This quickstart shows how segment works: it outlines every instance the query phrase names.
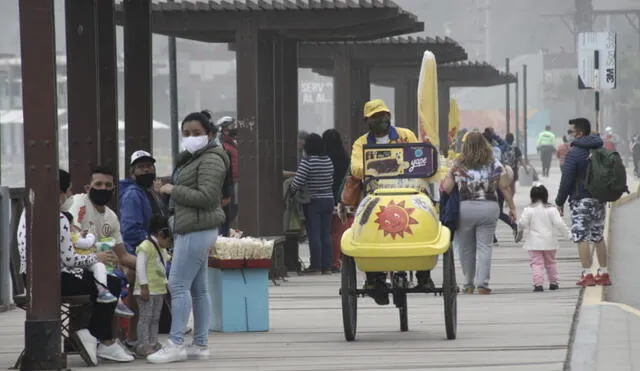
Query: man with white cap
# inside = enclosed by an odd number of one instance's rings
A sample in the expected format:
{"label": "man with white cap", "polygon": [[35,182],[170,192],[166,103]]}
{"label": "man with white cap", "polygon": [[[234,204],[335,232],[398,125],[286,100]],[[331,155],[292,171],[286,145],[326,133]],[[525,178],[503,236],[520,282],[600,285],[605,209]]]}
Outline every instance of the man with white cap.
{"label": "man with white cap", "polygon": [[[156,178],[155,160],[149,151],[137,150],[130,156],[129,171],[129,178],[121,180],[119,186],[120,192],[119,209],[120,223],[124,245],[130,254],[135,255],[136,247],[148,237],[148,229],[151,216],[155,214],[164,215],[161,202],[153,190],[153,185]],[[130,322],[128,337],[125,344],[131,348],[135,345],[137,337],[137,317],[133,317]],[[130,285],[133,286],[135,281],[135,270],[124,269],[124,273]],[[129,304],[132,310],[137,313],[136,301],[132,299]]]}

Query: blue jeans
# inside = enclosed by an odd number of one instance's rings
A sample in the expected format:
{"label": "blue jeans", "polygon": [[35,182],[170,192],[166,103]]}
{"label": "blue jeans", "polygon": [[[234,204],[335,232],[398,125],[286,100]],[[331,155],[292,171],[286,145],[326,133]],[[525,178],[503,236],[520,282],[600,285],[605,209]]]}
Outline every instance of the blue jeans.
{"label": "blue jeans", "polygon": [[211,305],[209,299],[207,283],[207,272],[209,251],[217,239],[218,229],[210,229],[191,233],[175,235],[173,255],[168,283],[172,305],[172,319],[169,339],[175,344],[180,345],[184,343],[184,337],[190,313],[193,306],[194,324],[194,344],[204,346],[208,345],[208,334],[210,322]]}
{"label": "blue jeans", "polygon": [[334,207],[334,202],[333,198],[317,198],[311,200],[308,209],[308,229],[310,253],[310,268],[314,269],[331,270],[332,250],[331,227],[332,214]]}

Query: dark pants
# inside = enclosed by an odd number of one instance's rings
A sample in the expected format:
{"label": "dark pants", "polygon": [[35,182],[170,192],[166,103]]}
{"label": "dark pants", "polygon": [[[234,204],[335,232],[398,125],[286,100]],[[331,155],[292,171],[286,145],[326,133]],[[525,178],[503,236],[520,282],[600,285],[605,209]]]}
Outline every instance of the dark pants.
{"label": "dark pants", "polygon": [[542,164],[542,170],[543,176],[548,177],[552,159],[555,149],[553,146],[541,146],[540,149],[540,156]]}
{"label": "dark pants", "polygon": [[308,207],[308,216],[307,225],[310,253],[310,268],[315,269],[330,270],[332,259],[332,246],[331,225],[332,215],[334,207],[334,202],[333,198],[317,198],[312,200]]}
{"label": "dark pants", "polygon": [[220,236],[229,237],[231,220],[230,219],[230,206],[226,206],[222,208],[222,209],[225,215],[225,220],[223,224],[219,227],[219,234]]}
{"label": "dark pants", "polygon": [[499,190],[497,192],[498,200],[498,204],[500,212],[499,219],[509,226],[513,229],[516,227],[516,223],[512,221],[509,215],[505,214],[503,210],[504,208],[504,202],[505,202],[503,193]]}
{"label": "dark pants", "polygon": [[[61,273],[61,296],[90,295],[92,304],[91,315],[89,322],[88,329],[92,335],[100,341],[114,340],[112,329],[112,322],[117,302],[111,303],[96,303],[97,293],[96,284],[92,273],[85,269],[82,280],[74,275],[64,272]],[[115,297],[119,297],[121,292],[120,279],[111,275],[107,275],[107,285],[109,290]]]}

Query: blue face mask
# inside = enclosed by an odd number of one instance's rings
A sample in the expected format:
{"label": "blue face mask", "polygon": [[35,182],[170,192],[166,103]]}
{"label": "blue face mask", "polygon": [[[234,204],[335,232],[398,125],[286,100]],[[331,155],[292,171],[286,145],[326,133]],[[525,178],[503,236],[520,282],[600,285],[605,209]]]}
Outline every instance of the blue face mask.
{"label": "blue face mask", "polygon": [[572,135],[567,135],[567,139],[568,143],[570,143],[575,140],[575,137]]}

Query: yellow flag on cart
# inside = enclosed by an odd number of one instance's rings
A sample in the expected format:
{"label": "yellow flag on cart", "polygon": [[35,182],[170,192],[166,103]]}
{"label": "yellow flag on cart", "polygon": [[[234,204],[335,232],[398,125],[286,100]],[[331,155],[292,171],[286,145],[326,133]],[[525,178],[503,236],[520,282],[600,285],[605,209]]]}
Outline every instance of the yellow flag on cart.
{"label": "yellow flag on cart", "polygon": [[460,123],[459,118],[459,111],[457,103],[455,99],[451,99],[450,104],[449,119],[448,138],[449,148],[454,147],[456,137],[459,130]]}
{"label": "yellow flag on cart", "polygon": [[427,50],[424,54],[420,71],[417,97],[418,101],[419,132],[418,135],[420,140],[424,142],[429,142],[439,149],[439,132],[438,95],[437,68],[436,59],[433,53]]}

